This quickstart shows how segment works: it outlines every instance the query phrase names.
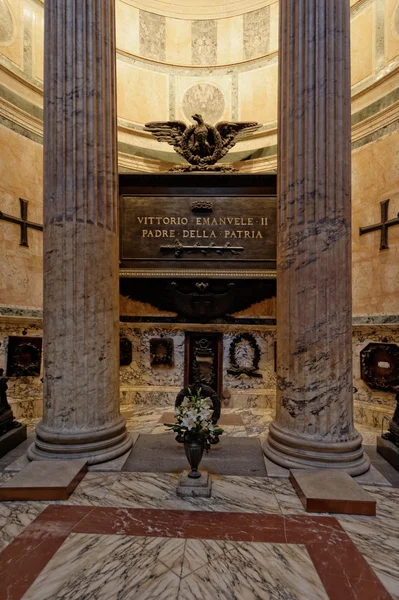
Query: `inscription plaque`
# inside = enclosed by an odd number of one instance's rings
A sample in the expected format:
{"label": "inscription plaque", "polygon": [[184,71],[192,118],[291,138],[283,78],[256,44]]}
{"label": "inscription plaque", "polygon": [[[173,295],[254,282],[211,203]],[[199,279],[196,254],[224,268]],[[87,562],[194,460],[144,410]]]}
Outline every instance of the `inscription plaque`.
{"label": "inscription plaque", "polygon": [[120,198],[121,226],[121,275],[142,277],[221,277],[274,278],[276,263],[276,198],[272,196],[253,195],[249,196],[239,195],[196,196],[190,195],[144,195],[122,194]]}

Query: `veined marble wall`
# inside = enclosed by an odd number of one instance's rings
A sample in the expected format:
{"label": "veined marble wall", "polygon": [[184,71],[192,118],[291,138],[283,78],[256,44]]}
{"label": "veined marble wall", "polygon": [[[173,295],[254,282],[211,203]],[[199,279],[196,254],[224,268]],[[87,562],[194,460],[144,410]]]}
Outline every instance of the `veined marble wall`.
{"label": "veined marble wall", "polygon": [[[16,419],[23,418],[34,418],[41,417],[43,413],[43,386],[41,380],[43,369],[43,357],[42,355],[41,374],[39,377],[13,377],[8,379],[8,386],[7,397]],[[30,337],[42,337],[42,319],[19,317],[12,316],[5,318],[0,317],[0,368],[4,369],[6,375],[8,344],[8,340],[9,336],[21,336],[26,335]]]}
{"label": "veined marble wall", "polygon": [[[240,407],[273,407],[275,402],[274,343],[275,335],[274,328],[265,326],[203,325],[168,325],[128,324],[121,324],[121,332],[133,343],[133,360],[131,365],[121,368],[121,403],[125,405],[140,404],[156,406],[173,405],[177,394],[184,386],[184,344],[186,331],[217,331],[223,333],[223,381],[224,397],[223,404],[231,408]],[[263,378],[251,378],[244,376],[237,378],[227,373],[230,366],[229,357],[230,343],[236,335],[249,330],[254,336],[261,351],[261,360],[258,368]],[[172,339],[174,343],[174,366],[170,368],[150,368],[150,339],[162,335]]]}
{"label": "veined marble wall", "polygon": [[[123,406],[139,405],[148,407],[173,406],[177,394],[184,385],[184,340],[186,331],[221,331],[223,335],[223,387],[224,391],[223,406],[231,408],[275,408],[275,387],[274,356],[275,326],[197,325],[120,323],[121,334],[129,338],[133,347],[133,356],[131,365],[120,368],[120,401]],[[369,388],[361,379],[360,362],[360,353],[370,342],[399,343],[399,324],[362,324],[353,326],[354,389],[354,410],[355,422],[381,428],[384,415],[391,418],[396,404],[394,394]],[[238,379],[226,372],[230,366],[229,347],[234,336],[244,331],[250,331],[254,336],[262,353],[259,369],[263,379],[242,377]],[[9,378],[8,397],[16,418],[35,418],[42,416],[42,385],[40,377]],[[29,336],[42,336],[41,318],[21,316],[0,317],[0,367],[6,370],[8,335],[22,335],[25,330]],[[150,338],[162,336],[174,339],[174,366],[170,368],[150,368]]]}

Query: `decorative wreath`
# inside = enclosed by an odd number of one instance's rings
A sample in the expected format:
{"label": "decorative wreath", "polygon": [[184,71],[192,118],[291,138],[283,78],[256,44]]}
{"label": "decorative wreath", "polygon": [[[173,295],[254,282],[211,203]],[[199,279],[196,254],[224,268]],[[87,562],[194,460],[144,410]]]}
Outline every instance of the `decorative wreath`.
{"label": "decorative wreath", "polygon": [[[168,366],[172,365],[173,361],[173,344],[172,340],[168,339],[158,339],[156,340],[151,340],[151,366],[159,366],[161,365]],[[162,346],[166,353],[162,356],[155,354],[155,346]]]}
{"label": "decorative wreath", "polygon": [[[261,356],[261,352],[258,344],[254,336],[250,333],[241,333],[234,337],[230,345],[229,354],[231,367],[228,369],[228,373],[238,377],[241,375],[246,375],[250,377],[263,378],[262,374],[258,373],[259,364]],[[236,353],[238,345],[244,341],[250,345],[254,352],[253,359],[253,363],[251,367],[240,366],[237,360]]]}
{"label": "decorative wreath", "polygon": [[26,343],[22,343],[17,346],[14,352],[13,365],[15,372],[15,376],[38,376],[40,373],[40,365],[41,353],[40,349],[32,343],[28,342]]}

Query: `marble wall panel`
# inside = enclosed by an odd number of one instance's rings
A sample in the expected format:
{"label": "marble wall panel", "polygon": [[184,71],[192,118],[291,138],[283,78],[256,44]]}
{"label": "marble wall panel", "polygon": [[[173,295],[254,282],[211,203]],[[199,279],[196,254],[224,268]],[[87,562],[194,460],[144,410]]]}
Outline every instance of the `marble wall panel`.
{"label": "marble wall panel", "polygon": [[[0,146],[2,153],[0,164],[0,210],[13,216],[20,217],[20,208],[19,197],[28,201],[28,219],[39,224],[43,223],[42,216],[42,149],[40,145],[21,136],[4,126],[0,124]],[[0,220],[0,262],[1,266],[0,287],[0,305],[41,308],[42,304],[42,279],[43,275],[42,258],[42,245],[43,235],[41,231],[28,229],[28,239],[29,247],[20,246],[20,226],[12,223]]]}
{"label": "marble wall panel", "polygon": [[[8,388],[7,395],[9,403],[13,411],[15,418],[34,418],[42,416],[42,404],[43,388],[41,379],[43,371],[43,363],[41,366],[41,375],[38,377],[10,377],[8,380]],[[42,337],[42,329],[41,325],[32,320],[32,322],[26,321],[23,324],[17,320],[13,323],[0,321],[0,366],[6,373],[8,341],[8,337],[13,335],[22,336],[24,331],[29,337]]]}
{"label": "marble wall panel", "polygon": [[355,84],[373,74],[375,63],[375,39],[376,11],[375,2],[354,16],[351,21],[351,75],[352,85]]}
{"label": "marble wall panel", "polygon": [[[121,323],[120,329],[122,335],[126,335],[133,343],[133,359],[131,365],[120,368],[120,404],[125,407],[137,405],[151,407],[173,406],[177,394],[184,385],[184,347],[185,331],[191,327],[182,325],[129,324]],[[223,331],[223,389],[222,406],[230,408],[275,408],[274,342],[275,338],[275,328],[248,326],[223,325],[219,327],[208,326],[204,328]],[[371,324],[365,325],[355,325],[353,329],[354,384],[354,414],[356,423],[381,428],[384,416],[391,417],[396,404],[393,393],[370,389],[360,378],[360,352],[370,342],[399,343],[399,324]],[[251,378],[244,376],[237,378],[226,372],[230,368],[229,351],[230,343],[237,334],[245,331],[252,332],[262,352],[259,368],[262,378]],[[40,417],[42,413],[42,384],[39,378],[25,377],[23,378],[10,378],[8,396],[16,418],[33,418]],[[8,335],[21,335],[25,327],[29,335],[42,336],[41,320],[24,317],[13,317],[6,319],[0,320],[0,368],[6,368],[7,341]],[[162,336],[174,339],[174,368],[150,369],[150,338]]]}
{"label": "marble wall panel", "polygon": [[243,61],[244,56],[243,46],[244,24],[244,17],[242,16],[226,19],[217,20],[217,64],[232,64]]}
{"label": "marble wall panel", "polygon": [[[275,331],[258,329],[249,325],[247,330],[254,336],[261,352],[261,358],[259,364],[259,372],[263,378],[250,377],[246,375],[235,376],[227,372],[231,366],[230,360],[230,346],[236,335],[243,332],[242,328],[225,333],[223,337],[223,380],[224,396],[223,405],[232,408],[273,408],[275,404],[275,397],[276,377],[274,369],[274,351]],[[247,364],[251,367],[252,355],[245,343],[237,347],[237,355],[241,364]]]}
{"label": "marble wall panel", "polygon": [[0,0],[0,53],[17,65],[22,65],[23,53],[23,12],[24,0]]}
{"label": "marble wall panel", "polygon": [[217,62],[217,25],[215,20],[202,20],[200,21],[192,21],[192,32],[191,36],[192,54],[192,65],[215,65]]}
{"label": "marble wall panel", "polygon": [[376,426],[375,423],[381,424],[381,419],[384,414],[392,416],[396,403],[394,393],[371,388],[361,379],[361,372],[360,353],[368,344],[373,342],[384,343],[394,343],[399,344],[399,322],[395,324],[377,325],[360,325],[354,327],[353,338],[353,382],[355,390],[354,395],[354,399],[357,407],[359,422]]}
{"label": "marble wall panel", "polygon": [[243,72],[238,74],[239,110],[239,120],[248,121],[256,121],[264,124],[271,123],[276,123],[277,117],[277,76],[278,70],[277,59],[271,64],[264,67]]}
{"label": "marble wall panel", "polygon": [[399,211],[399,131],[383,137],[352,152],[352,241],[353,263],[353,315],[399,315],[399,226],[390,227],[388,233],[389,249],[380,251],[380,232],[376,231],[359,236],[359,227],[379,223],[381,214],[380,202],[389,198],[389,218],[394,218]]}
{"label": "marble wall panel", "polygon": [[140,54],[144,57],[163,62],[165,61],[166,35],[165,17],[153,13],[142,11],[139,12],[139,34]]}
{"label": "marble wall panel", "polygon": [[44,59],[44,46],[43,42],[44,36],[44,13],[40,6],[35,5],[32,32],[32,77],[42,82],[43,81]]}
{"label": "marble wall panel", "polygon": [[165,45],[166,43],[165,55],[166,61],[175,64],[190,65],[192,53],[191,50],[191,41],[192,31],[191,22],[186,20],[170,19],[166,19],[166,36]]}
{"label": "marble wall panel", "polygon": [[[178,329],[168,332],[160,326],[150,326],[146,328],[139,328],[122,325],[122,334],[128,338],[132,343],[133,351],[133,359],[131,365],[120,368],[120,383],[123,388],[148,386],[162,389],[169,386],[183,387],[184,377],[184,332]],[[160,337],[167,337],[172,339],[174,344],[174,362],[173,367],[157,368],[151,368],[150,351],[150,339]]]}
{"label": "marble wall panel", "polygon": [[136,55],[140,53],[140,12],[138,8],[128,5],[120,0],[117,0],[115,4],[116,14],[116,36],[118,49],[131,54]]}
{"label": "marble wall panel", "polygon": [[14,22],[14,18],[12,10],[8,0],[0,0],[0,44],[8,44],[12,42],[14,35],[14,28],[15,26]]}
{"label": "marble wall panel", "polygon": [[167,120],[169,116],[169,105],[168,74],[155,71],[150,68],[139,68],[129,63],[122,60],[117,60],[118,109],[118,116],[128,121],[139,123],[145,123],[152,120]]}
{"label": "marble wall panel", "polygon": [[269,52],[270,40],[270,7],[268,6],[258,10],[244,14],[243,25],[243,42],[244,58],[247,60],[263,56]]}
{"label": "marble wall panel", "polygon": [[270,32],[269,52],[274,52],[278,51],[279,26],[279,2],[277,1],[271,4],[269,8],[270,12],[270,24],[269,28]]}
{"label": "marble wall panel", "polygon": [[35,16],[35,10],[31,3],[26,0],[23,12],[23,18],[22,22],[23,32],[23,70],[28,76],[32,76],[33,70],[33,33]]}
{"label": "marble wall panel", "polygon": [[[157,406],[164,404],[172,405],[177,393],[184,383],[184,349],[185,329],[182,325],[165,326],[161,325],[157,327],[148,325],[132,326],[121,324],[121,332],[133,342],[133,360],[131,365],[121,368],[121,401],[123,405],[139,404]],[[259,367],[262,378],[252,378],[244,376],[237,378],[227,373],[230,366],[229,353],[230,343],[237,334],[244,331],[242,327],[227,326],[228,331],[223,334],[223,381],[224,395],[223,404],[229,408],[244,407],[275,407],[274,341],[275,337],[273,330],[261,330],[255,327],[248,326],[248,330],[252,331],[259,345],[262,355]],[[152,337],[157,337],[161,335],[172,338],[175,346],[174,359],[175,363],[173,368],[157,369],[151,369],[150,364],[149,342]],[[203,328],[208,330],[209,326]]]}
{"label": "marble wall panel", "polygon": [[385,0],[385,57],[387,63],[399,56],[399,0]]}

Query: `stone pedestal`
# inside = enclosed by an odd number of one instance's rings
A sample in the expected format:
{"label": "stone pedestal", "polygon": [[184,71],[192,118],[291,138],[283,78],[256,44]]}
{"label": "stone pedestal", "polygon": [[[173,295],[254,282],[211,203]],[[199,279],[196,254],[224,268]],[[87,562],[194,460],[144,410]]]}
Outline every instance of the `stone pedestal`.
{"label": "stone pedestal", "polygon": [[133,445],[119,411],[119,307],[117,181],[117,147],[114,2],[110,0],[53,0],[45,4],[44,177],[44,416],[36,431],[36,440],[27,453],[30,459],[67,458],[86,458],[89,464],[100,463],[123,455]]}
{"label": "stone pedestal", "polygon": [[369,469],[369,461],[362,451],[362,439],[353,426],[352,380],[351,249],[351,135],[350,108],[349,3],[335,0],[308,3],[295,0],[280,0],[278,200],[277,303],[277,419],[271,424],[264,451],[269,459],[286,468],[338,468],[352,475],[361,474]]}
{"label": "stone pedestal", "polygon": [[67,500],[72,493],[84,477],[87,471],[87,462],[83,459],[60,461],[56,460],[35,462],[31,462],[26,466],[17,474],[0,486],[0,501],[46,501]]}
{"label": "stone pedestal", "polygon": [[320,513],[367,515],[372,516],[376,516],[376,500],[359,485],[349,474],[339,470],[332,472],[328,470],[292,470],[290,476],[290,480],[300,499],[306,511]]}
{"label": "stone pedestal", "polygon": [[181,497],[211,497],[212,481],[208,471],[201,471],[201,478],[195,479],[188,477],[189,471],[185,471],[180,475],[177,490],[177,495]]}

